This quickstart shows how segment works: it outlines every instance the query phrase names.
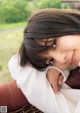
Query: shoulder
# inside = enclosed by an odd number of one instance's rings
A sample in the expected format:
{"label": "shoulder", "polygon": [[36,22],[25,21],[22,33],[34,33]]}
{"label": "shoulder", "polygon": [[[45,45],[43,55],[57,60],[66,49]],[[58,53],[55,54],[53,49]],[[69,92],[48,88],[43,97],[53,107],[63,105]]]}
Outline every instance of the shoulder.
{"label": "shoulder", "polygon": [[25,67],[21,67],[20,64],[20,57],[17,53],[16,55],[12,56],[8,63],[8,67],[11,75],[13,79],[17,80],[21,77],[25,77],[23,78],[30,76],[30,78],[32,74],[33,76],[33,73],[37,73],[34,75],[37,75],[38,71],[35,69],[30,65],[26,65]]}
{"label": "shoulder", "polygon": [[8,67],[11,75],[13,79],[18,79],[19,72],[21,67],[20,66],[20,62],[19,64],[20,60],[19,55],[17,54],[13,56],[12,56],[8,63]]}
{"label": "shoulder", "polygon": [[18,66],[20,61],[19,55],[17,54],[13,56],[12,56],[9,61],[8,64],[9,67],[16,65]]}

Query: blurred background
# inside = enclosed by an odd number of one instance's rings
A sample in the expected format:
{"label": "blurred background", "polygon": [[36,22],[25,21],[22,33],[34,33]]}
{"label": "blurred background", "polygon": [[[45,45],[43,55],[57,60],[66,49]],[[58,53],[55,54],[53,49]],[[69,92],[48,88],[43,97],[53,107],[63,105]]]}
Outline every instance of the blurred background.
{"label": "blurred background", "polygon": [[10,74],[9,71],[8,66],[8,62],[11,57],[18,52],[21,42],[23,38],[23,31],[26,25],[27,25],[27,21],[30,15],[34,12],[40,9],[48,8],[52,8],[67,9],[75,9],[80,10],[80,0],[0,0],[0,83],[8,81],[12,79]]}

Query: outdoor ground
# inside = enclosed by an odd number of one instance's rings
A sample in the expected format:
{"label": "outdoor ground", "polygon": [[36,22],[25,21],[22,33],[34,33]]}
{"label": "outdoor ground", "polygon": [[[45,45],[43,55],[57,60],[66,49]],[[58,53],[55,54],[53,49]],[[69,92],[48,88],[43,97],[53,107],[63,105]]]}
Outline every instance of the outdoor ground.
{"label": "outdoor ground", "polygon": [[26,23],[21,24],[23,23],[19,24],[21,25],[17,24],[19,25],[13,25],[13,27],[11,26],[10,28],[9,24],[6,28],[6,26],[2,26],[2,30],[0,25],[0,83],[5,82],[12,79],[10,74],[9,71],[8,66],[8,62],[11,57],[12,56],[18,52],[23,36],[23,33],[24,27]]}

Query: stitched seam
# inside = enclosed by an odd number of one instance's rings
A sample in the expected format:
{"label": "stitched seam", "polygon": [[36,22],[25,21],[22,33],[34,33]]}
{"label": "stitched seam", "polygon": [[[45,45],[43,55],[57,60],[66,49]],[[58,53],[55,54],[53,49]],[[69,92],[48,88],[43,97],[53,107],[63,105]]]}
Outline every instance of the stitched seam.
{"label": "stitched seam", "polygon": [[9,81],[8,85],[9,83],[9,87],[11,95],[11,103],[13,108],[14,108],[15,102],[12,89]]}

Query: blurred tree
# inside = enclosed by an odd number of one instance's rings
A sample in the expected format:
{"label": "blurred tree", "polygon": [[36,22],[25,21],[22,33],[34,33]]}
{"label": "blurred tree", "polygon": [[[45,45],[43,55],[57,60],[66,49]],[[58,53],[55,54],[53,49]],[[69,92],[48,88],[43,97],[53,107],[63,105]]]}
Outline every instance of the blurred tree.
{"label": "blurred tree", "polygon": [[79,9],[80,7],[80,0],[62,0],[63,5],[68,4],[69,5],[71,9]]}
{"label": "blurred tree", "polygon": [[23,21],[27,20],[28,18],[31,14],[31,13],[36,11],[37,10],[47,8],[62,8],[61,4],[61,0],[0,0],[0,23],[11,23]]}
{"label": "blurred tree", "polygon": [[49,8],[61,8],[61,0],[39,0],[41,1],[37,0],[34,0],[35,7],[38,9]]}
{"label": "blurred tree", "polygon": [[26,19],[27,19],[27,18],[29,14],[29,9],[26,9],[26,6],[28,6],[28,4],[27,0],[24,0],[24,3],[23,0],[14,0],[16,1],[10,0],[5,0],[5,2],[3,1],[4,2],[1,1],[0,7],[1,5],[0,10],[1,8],[0,13],[0,17],[1,15],[0,23],[2,18],[3,21],[2,22],[6,21],[4,22],[8,23],[11,23],[23,21]]}

